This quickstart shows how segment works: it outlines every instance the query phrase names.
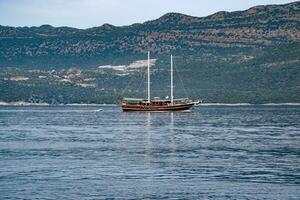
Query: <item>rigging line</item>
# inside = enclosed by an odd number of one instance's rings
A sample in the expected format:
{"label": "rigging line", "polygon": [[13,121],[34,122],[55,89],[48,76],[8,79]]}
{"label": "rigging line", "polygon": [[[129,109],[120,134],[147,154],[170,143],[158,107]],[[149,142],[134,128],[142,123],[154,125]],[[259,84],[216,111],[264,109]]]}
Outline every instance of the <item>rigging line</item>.
{"label": "rigging line", "polygon": [[189,98],[187,91],[184,86],[180,73],[175,69],[177,69],[176,65],[173,65],[173,66],[175,70],[176,74],[178,74],[179,79],[182,87],[187,98],[188,96]]}
{"label": "rigging line", "polygon": [[127,88],[132,81],[133,78],[131,78],[130,81],[128,81],[125,88],[124,87],[121,93],[121,95],[122,97],[124,93]]}
{"label": "rigging line", "polygon": [[131,83],[132,81],[133,83],[133,78],[131,78],[129,82],[128,80],[126,87],[122,90],[121,95],[122,96],[123,96],[128,87]]}
{"label": "rigging line", "polygon": [[[122,90],[121,95],[122,97],[129,86],[134,80],[134,76],[132,77],[131,78],[129,82],[128,80],[126,87]],[[138,77],[140,77],[140,75],[144,75],[143,76],[144,79],[145,74],[140,71],[139,70]]]}
{"label": "rigging line", "polygon": [[[141,87],[141,86],[143,83],[145,79],[146,75],[145,71],[143,74],[142,72],[143,75],[141,80],[137,89],[138,91]],[[142,71],[143,71],[143,70],[142,69]]]}

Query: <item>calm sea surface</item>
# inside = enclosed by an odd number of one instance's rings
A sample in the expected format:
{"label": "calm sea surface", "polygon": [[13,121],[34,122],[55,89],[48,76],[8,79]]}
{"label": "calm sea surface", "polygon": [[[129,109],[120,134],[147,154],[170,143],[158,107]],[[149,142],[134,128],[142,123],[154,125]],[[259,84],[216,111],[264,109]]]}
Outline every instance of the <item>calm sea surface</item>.
{"label": "calm sea surface", "polygon": [[152,112],[123,112],[116,106],[82,107],[0,107],[0,199],[149,199],[300,199],[300,106],[202,106],[193,108],[191,112]]}

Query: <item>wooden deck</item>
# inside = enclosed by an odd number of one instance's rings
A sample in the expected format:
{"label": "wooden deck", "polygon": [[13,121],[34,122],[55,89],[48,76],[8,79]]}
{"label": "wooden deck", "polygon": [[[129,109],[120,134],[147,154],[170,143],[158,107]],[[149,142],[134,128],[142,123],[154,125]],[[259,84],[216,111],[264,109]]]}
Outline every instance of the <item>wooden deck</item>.
{"label": "wooden deck", "polygon": [[191,108],[194,104],[195,103],[189,103],[171,104],[164,104],[158,105],[150,103],[151,104],[129,104],[123,103],[122,106],[123,111],[172,111],[187,110]]}

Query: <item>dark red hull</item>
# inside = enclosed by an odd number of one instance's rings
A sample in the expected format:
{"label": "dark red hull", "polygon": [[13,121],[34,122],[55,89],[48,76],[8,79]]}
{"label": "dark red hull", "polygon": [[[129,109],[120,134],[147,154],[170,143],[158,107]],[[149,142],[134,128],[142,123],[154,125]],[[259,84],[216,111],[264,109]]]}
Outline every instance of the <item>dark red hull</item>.
{"label": "dark red hull", "polygon": [[167,105],[169,104],[163,105],[155,105],[149,104],[151,105],[143,104],[142,105],[136,104],[122,104],[122,107],[123,111],[173,111],[188,110],[195,104],[193,103],[181,103],[183,104],[179,104]]}

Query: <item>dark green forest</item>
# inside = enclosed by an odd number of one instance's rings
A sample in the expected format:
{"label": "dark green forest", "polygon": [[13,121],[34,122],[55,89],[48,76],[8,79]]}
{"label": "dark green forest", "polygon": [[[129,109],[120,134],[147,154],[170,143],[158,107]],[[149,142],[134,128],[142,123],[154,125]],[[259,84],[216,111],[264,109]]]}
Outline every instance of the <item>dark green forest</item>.
{"label": "dark green forest", "polygon": [[[0,26],[0,101],[11,102],[19,101],[54,104],[77,103],[117,103],[122,96],[144,98],[146,93],[145,66],[130,68],[125,67],[139,60],[145,60],[147,56],[147,51],[151,51],[151,57],[157,61],[151,69],[152,86],[152,95],[162,97],[169,96],[170,68],[170,55],[173,54],[175,59],[175,97],[189,97],[193,99],[202,99],[206,102],[233,103],[275,103],[300,102],[300,1],[283,5],[257,6],[244,11],[228,12],[221,12],[205,17],[194,17],[176,13],[169,13],[158,19],[142,23],[119,27],[107,24],[97,27],[86,29],[79,29],[67,27],[55,27],[48,25],[36,27],[18,27]],[[115,67],[107,68],[99,67],[108,65],[113,66],[125,66],[124,70],[119,70]]]}

